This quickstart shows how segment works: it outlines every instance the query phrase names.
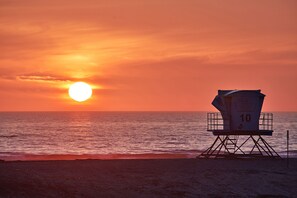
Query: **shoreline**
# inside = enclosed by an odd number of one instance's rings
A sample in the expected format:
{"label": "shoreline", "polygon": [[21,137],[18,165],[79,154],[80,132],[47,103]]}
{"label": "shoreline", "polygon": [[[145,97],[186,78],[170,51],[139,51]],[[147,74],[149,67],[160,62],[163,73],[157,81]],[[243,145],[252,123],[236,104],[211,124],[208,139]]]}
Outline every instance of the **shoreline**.
{"label": "shoreline", "polygon": [[[19,161],[56,161],[87,160],[116,160],[121,159],[125,160],[134,159],[186,159],[195,159],[202,152],[190,152],[188,153],[153,153],[131,154],[28,154],[24,153],[24,154],[19,153],[7,155],[4,154],[0,155],[0,162]],[[292,153],[294,154],[289,155],[289,159],[297,159],[296,153]],[[281,159],[286,160],[287,156],[281,154]],[[238,160],[243,159],[257,159],[252,157],[248,158],[238,158]],[[273,159],[268,157],[258,158],[261,159]],[[224,159],[229,159],[228,157]]]}
{"label": "shoreline", "polygon": [[24,154],[8,155],[4,155],[0,156],[0,161],[49,161],[78,160],[104,160],[131,159],[190,159],[194,158],[200,154],[198,153],[158,153],[147,153],[145,154]]}

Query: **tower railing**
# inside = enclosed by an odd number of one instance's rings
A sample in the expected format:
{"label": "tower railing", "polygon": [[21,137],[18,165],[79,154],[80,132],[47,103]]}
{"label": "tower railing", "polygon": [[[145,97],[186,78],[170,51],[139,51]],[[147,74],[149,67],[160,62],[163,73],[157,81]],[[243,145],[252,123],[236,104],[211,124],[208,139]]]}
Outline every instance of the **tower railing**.
{"label": "tower railing", "polygon": [[223,118],[221,114],[222,113],[217,112],[213,112],[211,113],[207,113],[207,131],[213,131],[220,130],[224,130],[224,123]]}
{"label": "tower railing", "polygon": [[262,130],[273,130],[273,114],[271,113],[262,113],[260,114],[259,123],[259,129]]}
{"label": "tower railing", "polygon": [[[229,128],[228,123],[229,122],[226,122],[224,123],[223,117],[222,117],[221,113],[217,112],[210,112],[212,113],[207,113],[207,131],[223,131],[227,128]],[[262,113],[260,114],[259,123],[259,130],[272,131],[273,129],[273,114],[271,113]],[[225,124],[225,126],[223,125]]]}

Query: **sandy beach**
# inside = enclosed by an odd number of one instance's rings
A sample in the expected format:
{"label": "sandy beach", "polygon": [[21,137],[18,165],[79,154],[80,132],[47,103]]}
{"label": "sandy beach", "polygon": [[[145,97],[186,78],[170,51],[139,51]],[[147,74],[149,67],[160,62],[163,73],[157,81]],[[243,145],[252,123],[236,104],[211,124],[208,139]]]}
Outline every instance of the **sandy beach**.
{"label": "sandy beach", "polygon": [[48,161],[24,161],[0,162],[0,197],[296,197],[297,193],[297,159],[290,159],[289,169],[286,165],[286,160],[256,159],[237,160],[219,159],[208,160],[204,159],[120,159],[116,160],[70,160]]}

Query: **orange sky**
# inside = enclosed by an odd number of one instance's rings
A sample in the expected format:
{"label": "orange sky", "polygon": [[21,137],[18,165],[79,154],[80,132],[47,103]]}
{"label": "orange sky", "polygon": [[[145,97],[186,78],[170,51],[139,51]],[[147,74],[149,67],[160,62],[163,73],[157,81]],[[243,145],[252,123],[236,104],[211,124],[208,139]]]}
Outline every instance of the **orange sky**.
{"label": "orange sky", "polygon": [[[57,1],[47,0],[0,0],[0,102],[0,111],[41,111],[45,110],[66,111],[96,110],[101,111],[111,110],[116,111],[205,111],[216,110],[210,104],[217,93],[217,89],[261,89],[266,96],[264,111],[297,111],[297,1],[270,0],[264,1],[207,1],[149,0],[145,1],[133,0],[104,1],[96,0],[61,0]],[[92,99],[81,104],[69,99],[67,90],[70,84],[77,81],[85,81],[94,87]]]}

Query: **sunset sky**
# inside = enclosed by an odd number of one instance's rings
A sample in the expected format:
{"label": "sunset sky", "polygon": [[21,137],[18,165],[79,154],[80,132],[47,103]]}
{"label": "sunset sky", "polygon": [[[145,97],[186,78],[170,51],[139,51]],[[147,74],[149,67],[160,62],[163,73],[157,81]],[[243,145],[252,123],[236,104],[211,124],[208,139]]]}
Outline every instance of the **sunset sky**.
{"label": "sunset sky", "polygon": [[[189,0],[185,1],[171,0],[149,0],[145,1],[133,0],[83,0],[24,0],[0,0],[0,111],[87,111],[91,110],[102,111],[215,111],[211,103],[218,89],[261,89],[266,96],[264,111],[297,111],[297,1],[273,0],[261,1],[209,1]],[[86,102],[78,103],[69,98],[68,89],[71,84],[78,81],[84,81],[93,87],[93,97]]]}

